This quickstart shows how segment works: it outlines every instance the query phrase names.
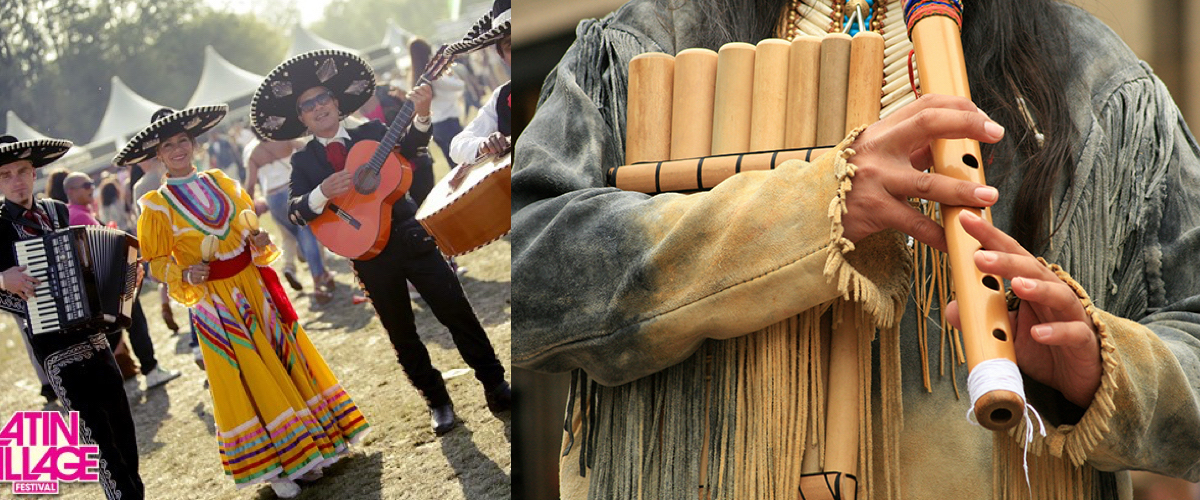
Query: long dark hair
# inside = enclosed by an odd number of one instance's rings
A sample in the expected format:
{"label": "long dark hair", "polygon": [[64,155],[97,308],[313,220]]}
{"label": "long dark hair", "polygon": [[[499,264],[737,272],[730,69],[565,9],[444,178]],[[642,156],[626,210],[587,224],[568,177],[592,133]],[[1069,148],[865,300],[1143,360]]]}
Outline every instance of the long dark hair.
{"label": "long dark hair", "polygon": [[49,174],[45,190],[45,194],[51,198],[67,204],[68,200],[65,188],[65,180],[70,172],[64,168],[59,168],[54,170]]}
{"label": "long dark hair", "polygon": [[412,69],[412,86],[415,87],[417,82],[424,72],[425,68],[429,63],[432,56],[432,47],[428,42],[421,38],[417,37],[410,42],[409,50]]}
{"label": "long dark hair", "polygon": [[[1070,169],[1075,159],[1078,135],[1070,116],[1065,93],[1072,67],[1061,8],[1055,0],[973,0],[964,14],[963,43],[974,102],[1007,129],[1006,140],[996,146],[984,145],[983,156],[997,166],[989,172],[991,184],[1005,175],[1023,175],[1020,189],[1014,194],[1012,236],[1035,254],[1048,242],[1051,231],[1050,209],[1056,184]],[[774,36],[776,24],[789,4],[789,0],[692,0],[711,22],[700,35],[698,45],[715,50],[725,43],[739,41],[751,43]],[[1032,129],[1017,105],[1018,91],[1045,139],[1039,146]],[[679,7],[685,0],[658,0],[664,15]],[[888,16],[904,14],[889,11]]]}

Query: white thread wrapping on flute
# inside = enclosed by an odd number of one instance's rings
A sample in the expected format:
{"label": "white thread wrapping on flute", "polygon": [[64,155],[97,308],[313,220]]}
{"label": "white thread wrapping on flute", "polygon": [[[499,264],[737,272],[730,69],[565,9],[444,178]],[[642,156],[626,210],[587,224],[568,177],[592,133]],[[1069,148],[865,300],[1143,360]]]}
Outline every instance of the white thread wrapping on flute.
{"label": "white thread wrapping on flute", "polygon": [[[1013,392],[1019,395],[1022,401],[1026,401],[1021,374],[1017,364],[1005,358],[998,358],[983,361],[976,365],[970,372],[968,379],[968,392],[970,396],[971,404],[967,411],[967,420],[974,425],[980,425],[975,418],[974,410],[977,400],[983,395],[995,390],[1004,390]],[[1029,478],[1027,454],[1029,445],[1034,439],[1033,419],[1039,424],[1039,432],[1042,437],[1046,437],[1046,431],[1040,415],[1030,404],[1025,403],[1025,411],[1022,417],[1025,424],[1025,436],[1023,450],[1023,466],[1027,485],[1032,499],[1032,492]],[[1033,414],[1032,419],[1029,412]]]}

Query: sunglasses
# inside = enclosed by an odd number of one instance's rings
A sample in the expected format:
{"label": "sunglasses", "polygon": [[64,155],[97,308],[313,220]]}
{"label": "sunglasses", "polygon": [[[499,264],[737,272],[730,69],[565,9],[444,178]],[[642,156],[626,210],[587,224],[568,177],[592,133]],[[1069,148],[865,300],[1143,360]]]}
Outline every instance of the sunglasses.
{"label": "sunglasses", "polygon": [[298,104],[298,107],[301,113],[306,113],[311,112],[319,105],[324,105],[329,103],[333,97],[331,93],[327,91],[319,94]]}

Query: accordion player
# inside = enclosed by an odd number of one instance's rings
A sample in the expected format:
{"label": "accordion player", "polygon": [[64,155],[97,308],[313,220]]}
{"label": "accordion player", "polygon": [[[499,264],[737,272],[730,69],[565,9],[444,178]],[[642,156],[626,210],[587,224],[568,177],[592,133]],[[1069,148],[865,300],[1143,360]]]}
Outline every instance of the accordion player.
{"label": "accordion player", "polygon": [[23,317],[29,332],[34,335],[85,330],[107,332],[128,327],[131,323],[131,310],[140,286],[137,239],[120,230],[97,226],[75,226],[56,230],[45,235],[14,242],[14,251],[18,265],[26,266],[26,272],[39,281],[34,295],[25,300],[7,291],[0,292],[0,308]]}

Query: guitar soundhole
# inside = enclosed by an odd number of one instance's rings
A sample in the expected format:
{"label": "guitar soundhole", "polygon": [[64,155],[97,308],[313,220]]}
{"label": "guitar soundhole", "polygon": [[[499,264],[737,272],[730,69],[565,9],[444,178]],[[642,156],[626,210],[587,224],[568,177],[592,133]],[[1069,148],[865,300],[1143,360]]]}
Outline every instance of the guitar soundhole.
{"label": "guitar soundhole", "polygon": [[354,184],[356,192],[360,194],[370,194],[375,192],[380,185],[381,180],[379,175],[370,168],[361,168],[355,172]]}

